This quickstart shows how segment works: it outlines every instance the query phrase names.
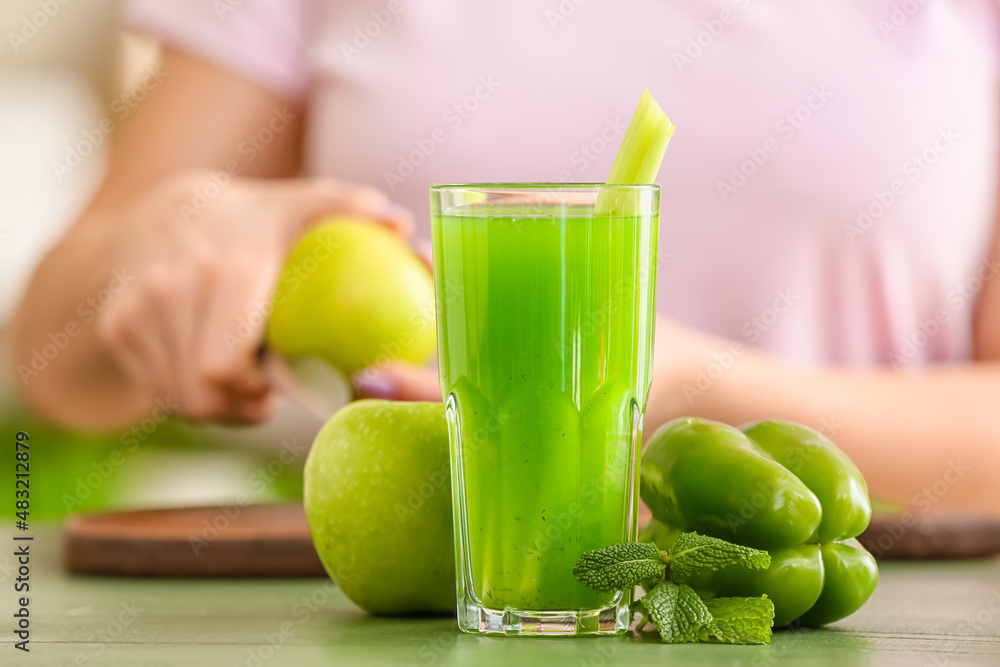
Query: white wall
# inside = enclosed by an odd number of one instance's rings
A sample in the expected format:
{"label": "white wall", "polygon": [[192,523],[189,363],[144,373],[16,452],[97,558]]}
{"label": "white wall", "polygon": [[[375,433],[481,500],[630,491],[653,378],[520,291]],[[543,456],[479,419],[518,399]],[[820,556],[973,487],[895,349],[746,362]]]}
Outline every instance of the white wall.
{"label": "white wall", "polygon": [[104,172],[108,146],[115,137],[100,130],[103,119],[115,120],[108,109],[109,101],[132,84],[130,80],[156,52],[137,38],[123,38],[118,19],[119,0],[4,0],[0,5],[0,325],[8,320],[37,261],[75,218],[92,195]]}

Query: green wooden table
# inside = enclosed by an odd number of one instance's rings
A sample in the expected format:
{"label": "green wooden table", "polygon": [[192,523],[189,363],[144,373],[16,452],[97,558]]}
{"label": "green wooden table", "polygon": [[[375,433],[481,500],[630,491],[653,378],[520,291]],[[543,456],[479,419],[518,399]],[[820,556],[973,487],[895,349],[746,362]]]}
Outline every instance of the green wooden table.
{"label": "green wooden table", "polygon": [[748,647],[705,645],[668,646],[631,636],[606,638],[487,638],[459,634],[452,619],[383,619],[366,616],[328,582],[321,580],[246,580],[224,581],[161,580],[68,576],[59,567],[59,536],[54,532],[35,533],[31,565],[31,653],[25,654],[11,646],[15,567],[12,533],[0,533],[0,633],[6,642],[0,649],[0,665],[80,665],[274,665],[397,665],[410,666],[489,665],[600,667],[613,664],[636,666],[711,665],[766,667],[789,664],[855,666],[925,665],[929,667],[1000,664],[1000,561],[884,563],[881,584],[863,611],[826,629],[778,632],[770,646]]}

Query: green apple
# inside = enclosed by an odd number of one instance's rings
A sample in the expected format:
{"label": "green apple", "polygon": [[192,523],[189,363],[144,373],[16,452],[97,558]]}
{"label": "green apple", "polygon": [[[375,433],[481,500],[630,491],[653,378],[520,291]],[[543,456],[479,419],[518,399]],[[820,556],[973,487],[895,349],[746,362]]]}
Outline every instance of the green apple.
{"label": "green apple", "polygon": [[373,614],[399,614],[411,612],[456,613],[455,547],[453,538],[448,437],[444,409],[441,403],[400,402],[362,399],[339,410],[318,433],[306,462],[304,496],[305,508],[314,544],[327,572],[352,601]]}
{"label": "green apple", "polygon": [[397,234],[379,224],[351,218],[332,218],[323,221],[305,234],[290,253],[275,292],[274,307],[268,322],[267,337],[269,345],[292,360],[306,356],[318,357],[349,375],[362,368],[395,359],[419,363],[427,361],[435,347],[434,290],[429,270]]}

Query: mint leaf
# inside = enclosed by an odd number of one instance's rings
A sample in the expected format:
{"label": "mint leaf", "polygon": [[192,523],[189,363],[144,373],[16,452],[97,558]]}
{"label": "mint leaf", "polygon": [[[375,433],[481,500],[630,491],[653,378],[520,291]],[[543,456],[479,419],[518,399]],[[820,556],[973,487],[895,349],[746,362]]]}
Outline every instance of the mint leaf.
{"label": "mint leaf", "polygon": [[[707,642],[733,644],[769,644],[775,606],[766,596],[719,598],[702,601],[694,589],[681,582],[696,572],[717,570],[736,564],[752,569],[764,569],[770,566],[770,557],[767,552],[692,533],[683,533],[668,551],[663,552],[653,543],[624,543],[586,552],[578,559],[572,574],[585,586],[606,593],[628,590],[640,584],[649,592],[629,607],[630,614],[643,613],[636,629],[641,632],[649,620],[655,624],[664,643]],[[671,580],[663,581],[668,564],[671,572]]]}
{"label": "mint leaf", "polygon": [[667,582],[662,582],[645,595],[641,600],[651,619],[656,624],[663,643],[690,643],[699,641],[704,629],[712,623],[712,616],[705,604],[689,586]]}
{"label": "mint leaf", "polygon": [[771,628],[774,616],[774,607],[772,601],[765,595],[759,598],[749,597],[716,598],[703,601],[713,618],[713,622],[701,630],[698,640],[729,644],[770,644]]}
{"label": "mint leaf", "polygon": [[723,540],[694,533],[683,533],[665,555],[675,581],[683,581],[696,572],[701,572],[719,570],[733,564],[738,564],[749,569],[767,569],[770,564],[770,555],[766,552],[727,542]]}
{"label": "mint leaf", "polygon": [[608,593],[631,589],[637,584],[651,580],[662,580],[665,570],[665,565],[660,556],[661,552],[653,543],[622,543],[587,552],[581,556],[574,567],[573,574],[581,584],[597,591]]}
{"label": "mint leaf", "polygon": [[643,603],[641,598],[633,601],[629,606],[630,617],[634,619],[635,614],[641,614],[640,620],[636,623],[636,631],[642,632],[645,627],[649,622],[648,613]]}

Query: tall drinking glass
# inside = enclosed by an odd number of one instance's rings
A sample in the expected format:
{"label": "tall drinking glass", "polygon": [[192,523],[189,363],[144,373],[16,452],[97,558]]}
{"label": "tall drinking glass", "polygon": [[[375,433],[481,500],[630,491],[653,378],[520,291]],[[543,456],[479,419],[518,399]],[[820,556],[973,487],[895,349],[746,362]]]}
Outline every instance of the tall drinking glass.
{"label": "tall drinking glass", "polygon": [[571,571],[582,552],[636,538],[637,479],[642,420],[651,380],[659,198],[658,185],[538,184],[436,185],[430,188],[440,372],[450,437],[457,560],[459,625],[467,632],[509,634],[590,634],[624,632],[629,625],[629,595],[597,593],[577,583]]}

